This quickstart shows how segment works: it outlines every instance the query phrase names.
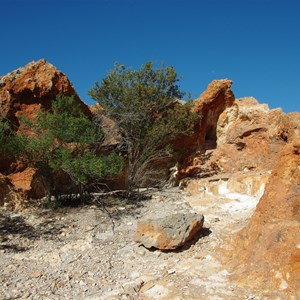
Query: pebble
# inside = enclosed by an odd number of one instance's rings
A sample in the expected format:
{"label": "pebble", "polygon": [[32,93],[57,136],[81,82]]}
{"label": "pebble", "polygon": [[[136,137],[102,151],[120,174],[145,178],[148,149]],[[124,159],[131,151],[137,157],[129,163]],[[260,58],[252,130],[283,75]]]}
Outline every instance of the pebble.
{"label": "pebble", "polygon": [[141,248],[136,252],[140,255],[143,256],[144,256],[146,252],[145,249]]}
{"label": "pebble", "polygon": [[35,271],[34,274],[35,279],[36,278],[40,278],[42,275],[42,273],[38,271]]}
{"label": "pebble", "polygon": [[23,296],[21,297],[25,299],[30,297],[32,295],[28,292],[26,292],[22,295]]}
{"label": "pebble", "polygon": [[158,257],[162,256],[161,255],[161,252],[159,251],[155,251],[155,255]]}

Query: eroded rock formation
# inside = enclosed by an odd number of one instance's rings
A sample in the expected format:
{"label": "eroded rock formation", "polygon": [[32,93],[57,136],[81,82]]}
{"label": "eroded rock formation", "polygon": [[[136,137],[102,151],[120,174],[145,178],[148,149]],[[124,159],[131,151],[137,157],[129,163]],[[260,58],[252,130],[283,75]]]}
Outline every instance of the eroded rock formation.
{"label": "eroded rock formation", "polygon": [[205,163],[212,150],[214,150],[217,146],[217,126],[220,116],[226,109],[230,109],[235,106],[234,102],[235,98],[231,88],[232,81],[227,79],[223,80],[215,80],[209,84],[207,90],[202,93],[198,99],[194,100],[195,108],[194,106],[194,111],[198,113],[202,116],[198,129],[193,136],[185,139],[177,144],[181,145],[183,149],[190,149],[179,163],[178,178],[180,180],[186,177],[196,177],[201,171],[211,175],[216,173],[217,167],[214,162],[208,165]]}
{"label": "eroded rock formation", "polygon": [[283,148],[279,155],[276,166],[272,172],[266,187],[264,194],[259,203],[253,216],[243,230],[234,238],[230,261],[234,273],[233,277],[245,283],[266,289],[274,290],[279,289],[295,293],[298,299],[300,296],[300,167],[300,141],[296,140]]}
{"label": "eroded rock formation", "polygon": [[26,198],[41,198],[45,196],[45,192],[47,191],[47,182],[43,177],[39,176],[38,172],[36,169],[28,167],[24,170],[20,172],[16,172],[8,175],[8,178],[15,188],[19,191],[20,195]]}
{"label": "eroded rock formation", "polygon": [[195,105],[195,111],[201,114],[202,116],[200,127],[198,134],[198,143],[200,147],[204,150],[215,149],[217,144],[217,124],[220,116],[223,111],[227,108],[233,106],[235,98],[233,93],[231,89],[232,81],[227,79],[222,80],[215,80],[211,82],[208,86],[207,90],[202,93],[199,98],[194,101]]}
{"label": "eroded rock formation", "polygon": [[284,146],[295,138],[295,131],[299,122],[300,115],[292,113],[286,115],[279,109],[270,110],[267,105],[258,103],[254,98],[242,98],[235,101],[236,109],[231,108],[224,111],[220,117],[217,127],[218,135],[218,145],[217,150],[213,155],[213,159],[217,161],[222,172],[231,172],[253,170],[272,170],[276,164],[279,153]]}
{"label": "eroded rock formation", "polygon": [[[180,166],[179,175],[180,179],[187,177],[205,177],[217,174],[224,173],[241,172],[253,170],[258,171],[266,171],[271,170],[275,167],[279,153],[284,146],[295,138],[295,132],[300,120],[300,114],[296,113],[285,114],[279,109],[270,110],[266,104],[259,104],[257,100],[251,97],[238,99],[224,109],[215,120],[215,149],[211,149],[206,146],[206,151],[196,151]],[[199,138],[199,144],[206,145],[205,140]],[[209,131],[204,134],[209,136]]]}

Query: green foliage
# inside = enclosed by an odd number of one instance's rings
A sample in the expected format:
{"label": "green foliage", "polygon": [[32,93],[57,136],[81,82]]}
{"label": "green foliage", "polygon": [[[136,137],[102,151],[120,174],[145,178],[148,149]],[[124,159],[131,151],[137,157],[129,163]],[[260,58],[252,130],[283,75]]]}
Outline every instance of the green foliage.
{"label": "green foliage", "polygon": [[17,156],[20,151],[20,145],[15,137],[15,134],[7,120],[0,116],[0,159],[8,159]]}
{"label": "green foliage", "polygon": [[34,120],[30,120],[25,117],[21,118],[21,122],[26,130],[21,134],[14,136],[20,149],[18,156],[24,163],[25,165],[37,168],[42,175],[47,179],[49,186],[48,195],[56,194],[55,185],[55,176],[58,172],[62,172],[68,175],[79,191],[82,191],[90,185],[97,183],[100,179],[109,174],[118,174],[123,167],[123,158],[114,153],[104,156],[96,154],[104,138],[104,135],[99,125],[95,123],[83,114],[73,97],[59,96],[52,104],[50,111],[41,111]]}
{"label": "green foliage", "polygon": [[191,104],[181,105],[177,99],[182,98],[184,94],[179,88],[177,84],[179,80],[173,67],[163,67],[154,69],[152,63],[148,62],[139,69],[135,70],[128,69],[121,65],[115,64],[114,69],[101,82],[96,84],[89,92],[93,99],[99,102],[107,116],[113,118],[116,122],[121,132],[123,138],[122,149],[128,154],[128,179],[129,189],[139,186],[140,180],[155,160],[171,156],[171,149],[170,142],[181,135],[189,135],[193,133],[195,124],[199,116],[191,112]]}

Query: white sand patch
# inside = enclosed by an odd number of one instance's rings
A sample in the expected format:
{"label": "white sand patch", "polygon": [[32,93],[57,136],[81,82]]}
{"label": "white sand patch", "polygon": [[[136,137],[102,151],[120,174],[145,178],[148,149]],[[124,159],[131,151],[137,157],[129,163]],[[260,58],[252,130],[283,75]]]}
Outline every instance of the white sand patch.
{"label": "white sand patch", "polygon": [[256,206],[259,200],[255,197],[244,194],[234,193],[229,193],[224,195],[223,196],[227,199],[234,200],[227,203],[221,205],[221,208],[229,212],[238,212],[248,210],[253,210]]}

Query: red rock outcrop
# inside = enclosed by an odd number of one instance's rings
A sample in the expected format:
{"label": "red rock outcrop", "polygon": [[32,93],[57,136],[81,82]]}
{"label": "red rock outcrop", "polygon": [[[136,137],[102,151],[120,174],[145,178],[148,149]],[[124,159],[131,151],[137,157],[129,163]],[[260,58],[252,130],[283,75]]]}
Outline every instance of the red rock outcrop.
{"label": "red rock outcrop", "polygon": [[253,97],[237,99],[232,105],[227,107],[218,115],[218,119],[215,119],[216,148],[203,151],[194,152],[189,161],[185,163],[180,171],[181,178],[189,176],[192,177],[206,177],[218,173],[228,173],[253,170],[260,171],[272,170],[275,167],[279,153],[286,144],[294,139],[296,129],[300,120],[300,114],[294,113],[285,114],[279,109],[270,110],[267,105],[258,103]]}
{"label": "red rock outcrop", "polygon": [[198,134],[198,143],[202,148],[204,145],[204,150],[212,149],[216,148],[217,136],[217,126],[218,120],[221,114],[226,108],[231,107],[234,103],[235,98],[233,93],[231,89],[232,81],[227,79],[222,80],[215,80],[211,82],[208,86],[207,90],[202,93],[198,99],[194,100],[195,106],[195,112],[201,113],[202,117],[200,126],[200,130]]}
{"label": "red rock outcrop", "polygon": [[[214,164],[217,173],[226,175],[241,173],[252,176],[258,172],[270,173],[264,192],[254,214],[241,232],[234,236],[229,244],[232,249],[229,254],[230,261],[229,265],[232,269],[233,278],[243,283],[263,289],[273,291],[277,290],[284,295],[290,294],[300,299],[300,167],[300,113],[285,114],[279,109],[270,110],[267,105],[258,103],[254,98],[249,97],[236,100],[233,105],[227,107],[220,113],[216,123],[216,148],[202,152],[195,153],[192,164],[181,171],[187,174],[202,177],[210,176]],[[205,180],[197,181],[193,180],[198,191],[200,184],[205,185]]]}
{"label": "red rock outcrop", "polygon": [[182,149],[187,149],[189,150],[180,162],[177,176],[179,180],[186,177],[197,176],[201,168],[205,169],[204,173],[210,173],[215,174],[216,170],[216,166],[213,162],[212,165],[203,166],[207,159],[205,156],[205,151],[209,151],[216,148],[217,144],[217,127],[218,121],[221,115],[226,109],[230,109],[235,106],[234,102],[235,98],[231,89],[232,81],[227,79],[222,80],[213,80],[208,86],[207,90],[202,93],[194,102],[195,106],[193,110],[202,116],[197,132],[191,137],[189,137],[177,142],[178,145],[181,145]]}
{"label": "red rock outcrop", "polygon": [[[240,173],[250,177],[254,174],[268,174],[267,182],[264,193],[258,205],[254,214],[241,232],[234,236],[229,244],[233,251],[227,252],[232,270],[233,277],[243,283],[262,289],[281,293],[283,298],[290,293],[292,299],[300,299],[300,156],[300,113],[294,113],[285,114],[279,109],[269,109],[267,105],[258,103],[253,97],[239,99],[226,107],[222,106],[221,112],[215,120],[214,135],[210,135],[206,126],[205,136],[213,136],[216,141],[215,147],[205,147],[206,151],[193,152],[191,163],[178,170],[181,176],[210,177],[214,171],[222,176]],[[198,191],[201,184],[205,186],[205,180],[194,180],[194,190]],[[201,143],[206,142],[202,136]],[[200,106],[199,111],[203,110]]]}
{"label": "red rock outcrop", "polygon": [[[75,91],[67,76],[45,60],[42,59],[36,62],[34,61],[25,66],[5,75],[0,78],[0,115],[7,119],[13,124],[13,128],[20,131],[25,129],[20,127],[19,117],[24,116],[30,119],[34,118],[41,109],[48,110],[51,106],[51,102],[56,99],[56,96],[60,94],[68,96],[74,96],[75,101],[79,104],[83,112],[92,118],[92,114],[88,106],[84,104]],[[45,189],[42,187],[41,180],[34,170],[18,163],[0,163],[0,172],[7,174],[12,173],[9,177],[12,182],[23,196],[37,198],[45,195]]]}
{"label": "red rock outcrop", "polygon": [[244,98],[236,100],[236,110],[225,110],[220,117],[217,128],[217,134],[218,146],[212,157],[218,164],[222,172],[232,172],[250,170],[271,170],[275,167],[279,153],[285,145],[294,139],[296,129],[300,120],[300,114],[285,114],[279,109],[270,110],[267,105],[258,103],[254,98]]}
{"label": "red rock outcrop", "polygon": [[67,76],[45,60],[43,59],[36,62],[34,61],[25,66],[5,75],[0,77],[0,93],[1,115],[13,122],[16,126],[20,126],[18,119],[22,114],[29,118],[36,115],[41,108],[45,109],[49,109],[51,105],[51,101],[55,99],[58,94],[62,94],[68,96],[74,95],[75,99],[86,114],[91,115],[91,113],[88,106],[83,103],[75,91]]}
{"label": "red rock outcrop", "polygon": [[233,249],[230,256],[230,265],[233,266],[233,277],[258,288],[290,292],[295,295],[298,300],[300,297],[300,167],[300,140],[298,139],[284,147],[278,156],[277,165],[272,172],[266,187],[264,194],[259,203],[253,216],[243,230],[234,238],[233,245]]}

